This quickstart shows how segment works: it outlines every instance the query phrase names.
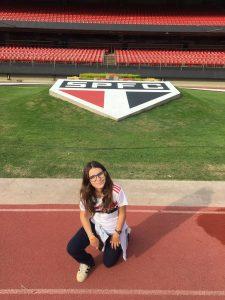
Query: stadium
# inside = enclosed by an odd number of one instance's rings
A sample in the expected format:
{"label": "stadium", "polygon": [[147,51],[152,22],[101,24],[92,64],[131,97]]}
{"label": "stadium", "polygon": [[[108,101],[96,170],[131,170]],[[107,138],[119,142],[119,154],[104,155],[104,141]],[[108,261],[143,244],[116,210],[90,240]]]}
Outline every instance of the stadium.
{"label": "stadium", "polygon": [[[0,52],[0,73],[2,84],[29,83],[35,82],[43,85],[1,87],[2,119],[2,177],[55,177],[79,177],[82,164],[86,159],[94,157],[112,163],[113,171],[117,177],[126,178],[165,179],[223,179],[223,151],[224,98],[225,58],[225,15],[223,1],[178,1],[173,0],[161,1],[110,1],[50,1],[33,0],[31,6],[25,1],[11,1],[2,1],[0,12],[1,43]],[[106,119],[50,97],[48,90],[57,78],[66,78],[71,76],[77,78],[92,79],[101,78],[105,79],[122,78],[122,80],[143,79],[171,80],[181,93],[181,98],[157,109],[129,118],[122,124],[115,124]],[[190,90],[185,87],[195,88],[217,89],[221,91]],[[134,165],[134,172],[130,173],[130,164]],[[93,128],[91,138],[86,132]],[[212,156],[212,148],[219,156]],[[151,172],[145,171],[146,164]],[[95,139],[97,146],[93,145]]]}
{"label": "stadium", "polygon": [[[225,279],[224,274],[225,216],[225,46],[225,5],[224,0],[18,0],[2,0],[0,7],[0,179],[0,270],[0,299],[94,299],[168,300],[221,299],[225,297]],[[126,262],[119,260],[115,266],[106,269],[98,248],[88,247],[97,264],[84,283],[76,282],[75,275],[77,266],[66,253],[66,245],[73,234],[80,226],[80,195],[81,179],[84,165],[92,160],[101,162],[109,171],[115,183],[114,192],[119,194],[122,186],[128,199],[127,222],[131,230],[129,238],[128,257]],[[94,105],[101,113],[112,90],[113,113],[116,107],[134,109],[130,115],[109,115],[96,112]],[[88,102],[92,109],[59,96],[59,92],[80,98],[80,102]],[[104,178],[105,173],[103,168],[99,173],[89,175],[87,182]],[[144,106],[149,102],[154,103],[151,107]],[[122,228],[115,228],[119,236]]]}
{"label": "stadium", "polygon": [[23,75],[51,75],[59,76],[78,75],[82,73],[137,73],[144,77],[169,78],[179,78],[224,79],[225,53],[225,41],[224,37],[225,29],[224,2],[220,1],[199,0],[195,1],[164,0],[156,1],[119,1],[114,0],[110,1],[87,0],[83,1],[50,1],[32,0],[32,6],[27,5],[27,1],[16,1],[10,0],[1,2],[0,15],[1,42],[0,55],[0,72],[9,76],[16,74]]}

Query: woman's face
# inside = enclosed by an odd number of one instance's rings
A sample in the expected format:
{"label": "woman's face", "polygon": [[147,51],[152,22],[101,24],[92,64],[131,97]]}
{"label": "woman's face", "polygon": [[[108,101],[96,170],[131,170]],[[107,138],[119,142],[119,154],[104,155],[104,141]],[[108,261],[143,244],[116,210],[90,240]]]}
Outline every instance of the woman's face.
{"label": "woman's face", "polygon": [[97,190],[102,190],[105,184],[106,180],[105,174],[103,170],[100,168],[91,168],[89,171],[89,180],[92,186]]}

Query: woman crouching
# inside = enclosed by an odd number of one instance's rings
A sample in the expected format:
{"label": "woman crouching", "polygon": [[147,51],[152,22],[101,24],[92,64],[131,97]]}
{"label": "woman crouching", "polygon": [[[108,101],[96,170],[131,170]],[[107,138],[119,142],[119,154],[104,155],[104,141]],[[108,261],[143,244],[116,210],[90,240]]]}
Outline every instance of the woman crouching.
{"label": "woman crouching", "polygon": [[115,265],[122,253],[124,261],[126,258],[126,253],[130,229],[126,223],[126,207],[128,204],[127,199],[122,189],[119,185],[113,183],[108,172],[104,166],[98,162],[92,161],[87,164],[83,171],[83,179],[80,194],[80,218],[82,226],[75,235],[69,242],[67,248],[68,252],[80,265],[77,275],[77,281],[82,282],[86,279],[90,270],[95,264],[94,260],[91,254],[87,253],[85,249],[90,245],[95,248],[103,252],[103,262],[106,267],[111,267]]}

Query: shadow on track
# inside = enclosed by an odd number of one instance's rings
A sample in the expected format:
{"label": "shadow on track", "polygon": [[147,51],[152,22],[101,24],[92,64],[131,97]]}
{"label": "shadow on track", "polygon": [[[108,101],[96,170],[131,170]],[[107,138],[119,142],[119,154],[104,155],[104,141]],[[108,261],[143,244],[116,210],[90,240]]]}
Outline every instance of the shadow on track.
{"label": "shadow on track", "polygon": [[[128,257],[135,256],[137,257],[143,254],[165,236],[193,216],[196,212],[184,214],[178,213],[174,219],[173,214],[169,214],[164,213],[163,219],[164,221],[162,224],[162,214],[160,211],[149,216],[142,222],[136,226],[132,227],[131,239],[129,243],[128,252]],[[184,203],[187,203],[187,200],[190,199],[190,196],[194,199],[203,201],[206,208],[211,202],[213,191],[207,188],[203,188],[190,195],[190,194],[186,196],[178,201],[171,203],[171,205],[163,208],[163,211],[169,211],[173,210],[178,207],[182,210],[182,206],[185,206]],[[190,210],[199,211],[204,207],[193,207],[193,209],[187,209]],[[187,208],[183,207],[185,211]]]}

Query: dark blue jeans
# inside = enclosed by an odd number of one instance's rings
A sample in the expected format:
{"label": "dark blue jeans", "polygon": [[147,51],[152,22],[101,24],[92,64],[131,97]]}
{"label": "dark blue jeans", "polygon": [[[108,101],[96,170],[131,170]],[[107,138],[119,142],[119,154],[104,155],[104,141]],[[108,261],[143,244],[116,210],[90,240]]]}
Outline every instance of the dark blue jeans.
{"label": "dark blue jeans", "polygon": [[[87,253],[85,250],[89,245],[90,244],[89,239],[83,227],[81,227],[78,231],[72,238],[69,242],[67,246],[67,251],[77,262],[87,264],[85,265],[93,266],[95,265],[94,260],[91,254]],[[103,256],[103,262],[106,267],[111,267],[116,264],[122,252],[122,250],[121,245],[115,249],[111,249],[110,238],[112,237],[109,237],[106,242],[104,251]],[[91,222],[92,231],[97,238],[97,235],[95,229],[95,225]]]}

